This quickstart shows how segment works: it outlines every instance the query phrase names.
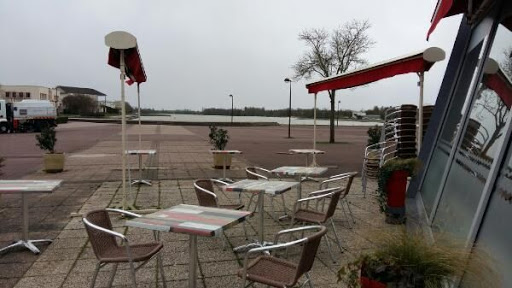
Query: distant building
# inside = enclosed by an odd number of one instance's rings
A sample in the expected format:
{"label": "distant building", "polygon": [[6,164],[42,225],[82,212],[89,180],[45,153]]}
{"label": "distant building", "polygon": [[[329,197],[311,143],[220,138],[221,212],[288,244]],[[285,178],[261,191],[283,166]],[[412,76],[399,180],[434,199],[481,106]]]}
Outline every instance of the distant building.
{"label": "distant building", "polygon": [[28,99],[35,100],[47,100],[53,103],[57,108],[59,100],[59,93],[55,88],[51,88],[42,86],[28,85],[0,85],[0,99],[3,99],[10,103],[17,102]]}
{"label": "distant building", "polygon": [[60,112],[61,111],[65,108],[63,107],[62,106],[62,101],[65,97],[70,96],[82,95],[90,97],[95,100],[95,101],[98,105],[97,106],[97,112],[101,111],[100,110],[101,105],[99,97],[103,96],[105,98],[101,99],[103,103],[106,101],[106,94],[103,93],[91,88],[74,87],[68,86],[57,86],[56,89],[59,93],[60,97],[58,107]]}

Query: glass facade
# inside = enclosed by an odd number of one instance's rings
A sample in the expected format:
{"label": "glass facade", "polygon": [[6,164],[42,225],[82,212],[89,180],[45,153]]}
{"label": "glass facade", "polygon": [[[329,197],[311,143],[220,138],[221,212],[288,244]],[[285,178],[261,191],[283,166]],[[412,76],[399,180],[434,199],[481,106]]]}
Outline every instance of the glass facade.
{"label": "glass facade", "polygon": [[[502,287],[512,287],[512,276],[509,272],[512,266],[512,232],[508,220],[512,219],[512,120],[510,115],[512,103],[512,1],[496,1],[494,6],[483,19],[472,27],[471,36],[467,37],[467,45],[462,64],[453,80],[455,84],[445,107],[446,113],[442,117],[439,135],[433,146],[420,188],[421,198],[432,230],[452,235],[466,242],[469,248],[474,242],[489,252],[490,256],[496,260],[496,270],[501,273]],[[462,278],[461,287],[467,283]]]}

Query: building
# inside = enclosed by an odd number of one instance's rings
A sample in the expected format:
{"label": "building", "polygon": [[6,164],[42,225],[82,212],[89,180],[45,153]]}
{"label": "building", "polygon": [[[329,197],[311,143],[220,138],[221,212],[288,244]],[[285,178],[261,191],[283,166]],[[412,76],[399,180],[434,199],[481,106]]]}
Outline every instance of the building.
{"label": "building", "polygon": [[[464,13],[440,90],[435,105],[419,156],[423,163],[423,169],[409,186],[407,204],[408,222],[414,222],[435,240],[436,232],[449,233],[464,241],[469,249],[475,245],[485,248],[496,261],[502,277],[502,287],[512,287],[512,226],[509,222],[512,218],[512,68],[512,0],[471,1],[455,0],[439,0],[429,34],[443,17]],[[461,287],[465,284],[463,276]]]}
{"label": "building", "polygon": [[62,100],[68,96],[84,95],[88,97],[91,97],[97,104],[98,102],[97,108],[97,112],[101,111],[100,110],[100,101],[99,97],[105,97],[101,102],[105,103],[106,99],[106,94],[103,93],[91,88],[74,87],[68,86],[57,86],[56,89],[58,92],[60,96],[58,105],[59,111],[62,111],[64,107],[62,107]]}
{"label": "building", "polygon": [[0,99],[3,99],[10,103],[17,102],[27,99],[36,100],[47,100],[53,103],[57,107],[59,100],[59,96],[58,92],[55,88],[51,88],[42,86],[24,85],[0,85]]}

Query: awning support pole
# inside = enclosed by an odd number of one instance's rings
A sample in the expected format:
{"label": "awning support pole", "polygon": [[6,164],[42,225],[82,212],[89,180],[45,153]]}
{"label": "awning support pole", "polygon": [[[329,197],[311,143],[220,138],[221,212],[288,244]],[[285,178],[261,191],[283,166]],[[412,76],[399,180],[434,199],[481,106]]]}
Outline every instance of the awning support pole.
{"label": "awning support pole", "polygon": [[[140,83],[137,83],[137,89],[138,107],[138,122],[139,138],[139,150],[142,150],[141,139],[141,118],[140,93]],[[139,170],[141,165],[139,162]]]}
{"label": "awning support pole", "polygon": [[423,102],[424,82],[424,72],[419,72],[421,73],[418,73],[419,78],[420,94],[419,98],[418,125],[417,146],[417,150],[418,156],[422,145],[423,131]]}
{"label": "awning support pole", "polygon": [[[316,131],[317,109],[317,93],[315,93],[314,96],[314,112],[313,110],[314,116],[314,127],[313,144],[313,149],[316,150]],[[316,159],[316,155],[314,152],[312,156],[312,161],[311,166],[317,166]]]}
{"label": "awning support pole", "polygon": [[121,132],[122,140],[122,152],[121,150],[122,158],[122,182],[123,202],[122,204],[123,210],[126,210],[127,205],[126,204],[127,197],[126,192],[126,152],[125,154],[126,148],[126,118],[125,95],[125,86],[124,88],[125,71],[124,50],[120,49],[120,67],[121,75],[120,73],[121,93],[121,109],[122,115],[121,119],[122,125],[122,134]]}

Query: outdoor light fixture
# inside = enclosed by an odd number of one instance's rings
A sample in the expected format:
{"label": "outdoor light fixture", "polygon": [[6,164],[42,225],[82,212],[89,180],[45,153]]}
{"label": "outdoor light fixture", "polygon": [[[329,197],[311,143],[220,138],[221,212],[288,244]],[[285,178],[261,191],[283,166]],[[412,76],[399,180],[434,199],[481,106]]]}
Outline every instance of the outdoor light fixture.
{"label": "outdoor light fixture", "polygon": [[288,131],[288,138],[291,138],[291,128],[290,130],[291,124],[291,84],[293,81],[288,78],[285,78],[284,81],[285,83],[289,83],[289,109],[288,114],[289,118]]}
{"label": "outdoor light fixture", "polygon": [[233,106],[234,108],[233,103],[233,95],[231,94],[228,96],[231,97],[231,103],[232,101],[231,105],[232,103],[231,108],[231,124],[233,124]]}

